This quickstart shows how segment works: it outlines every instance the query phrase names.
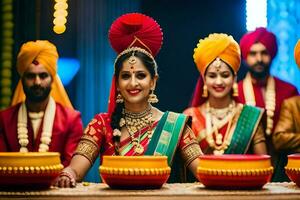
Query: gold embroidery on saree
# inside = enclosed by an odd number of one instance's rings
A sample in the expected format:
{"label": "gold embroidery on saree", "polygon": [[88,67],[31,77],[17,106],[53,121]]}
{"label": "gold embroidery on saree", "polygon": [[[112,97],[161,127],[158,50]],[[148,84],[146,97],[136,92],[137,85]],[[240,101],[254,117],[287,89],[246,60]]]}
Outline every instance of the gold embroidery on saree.
{"label": "gold embroidery on saree", "polygon": [[94,140],[92,136],[88,135],[83,135],[80,141],[74,154],[75,155],[81,155],[87,158],[90,162],[92,164],[95,160],[98,155],[99,151],[99,148],[97,144]]}
{"label": "gold embroidery on saree", "polygon": [[198,143],[197,142],[193,142],[195,143],[192,143],[187,146],[183,149],[181,150],[181,154],[185,162],[185,166],[188,166],[190,163],[201,155],[202,155],[202,152],[200,148]]}

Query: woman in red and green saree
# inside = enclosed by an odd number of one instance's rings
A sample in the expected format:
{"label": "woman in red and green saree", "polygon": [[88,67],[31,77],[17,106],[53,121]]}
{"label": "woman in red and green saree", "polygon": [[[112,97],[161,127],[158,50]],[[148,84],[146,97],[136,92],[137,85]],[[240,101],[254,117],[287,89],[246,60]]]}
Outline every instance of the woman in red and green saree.
{"label": "woman in red and green saree", "polygon": [[186,124],[188,117],[183,114],[179,114],[172,112],[163,112],[153,106],[158,100],[154,92],[158,78],[157,67],[154,57],[158,52],[162,43],[162,33],[158,24],[151,17],[136,13],[121,16],[115,21],[112,26],[109,33],[109,38],[112,46],[118,54],[114,67],[114,73],[110,96],[108,112],[99,114],[94,117],[88,125],[69,166],[63,170],[56,184],[61,187],[70,187],[75,186],[76,181],[80,181],[91,166],[100,152],[101,160],[103,155],[122,155],[129,156],[152,155],[166,155],[168,158],[168,163],[171,167],[177,147],[179,147],[182,157],[185,163],[192,171],[195,175],[198,164],[198,157],[202,154],[193,132]]}
{"label": "woman in red and green saree", "polygon": [[212,154],[216,155],[229,154],[244,154],[248,153],[259,154],[267,154],[263,129],[260,122],[264,110],[259,108],[238,103],[235,98],[237,95],[236,75],[240,65],[240,49],[233,37],[225,34],[211,34],[199,42],[194,51],[194,60],[202,76],[198,81],[192,101],[192,106],[183,112],[192,117],[192,129],[196,136],[202,150],[204,154]]}

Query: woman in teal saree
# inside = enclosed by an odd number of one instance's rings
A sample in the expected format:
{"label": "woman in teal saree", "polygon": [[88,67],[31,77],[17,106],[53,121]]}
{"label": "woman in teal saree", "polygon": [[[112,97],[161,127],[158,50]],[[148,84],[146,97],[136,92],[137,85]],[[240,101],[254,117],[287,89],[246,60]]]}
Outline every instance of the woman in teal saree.
{"label": "woman in teal saree", "polygon": [[109,34],[109,38],[112,46],[118,54],[114,67],[115,70],[112,82],[108,112],[99,114],[94,117],[88,125],[69,166],[63,170],[56,184],[58,187],[75,187],[76,181],[80,181],[86,172],[100,153],[100,160],[105,155],[122,155],[126,156],[157,155],[164,155],[168,157],[168,163],[171,167],[177,149],[178,147],[186,167],[187,165],[195,175],[198,164],[198,158],[201,153],[200,148],[191,129],[186,124],[188,117],[183,114],[171,112],[163,112],[151,105],[158,101],[154,91],[158,77],[157,66],[154,57],[158,52],[162,43],[162,33],[158,24],[151,17],[136,13],[132,13],[119,17],[112,25]]}
{"label": "woman in teal saree", "polygon": [[205,38],[200,40],[194,51],[194,60],[202,78],[198,82],[193,98],[192,107],[186,109],[184,113],[192,117],[192,129],[196,136],[200,146],[204,154],[212,154],[216,155],[229,154],[267,154],[263,128],[261,122],[261,118],[264,112],[262,109],[248,105],[240,104],[237,100],[238,93],[237,89],[236,78],[240,65],[240,49],[238,44],[230,35],[219,33],[214,33]]}

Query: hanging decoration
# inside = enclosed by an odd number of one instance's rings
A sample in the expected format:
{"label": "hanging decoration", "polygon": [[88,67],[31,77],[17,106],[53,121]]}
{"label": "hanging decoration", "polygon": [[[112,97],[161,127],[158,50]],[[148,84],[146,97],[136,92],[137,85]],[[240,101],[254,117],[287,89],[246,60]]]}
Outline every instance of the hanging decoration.
{"label": "hanging decoration", "polygon": [[54,18],[53,22],[54,26],[53,25],[53,30],[56,34],[60,34],[64,33],[66,29],[66,25],[67,19],[66,18],[68,14],[67,9],[68,7],[67,0],[55,0],[54,9],[54,15],[53,13]]}
{"label": "hanging decoration", "polygon": [[1,34],[0,41],[1,46],[0,55],[0,61],[1,59],[0,68],[1,71],[0,76],[0,110],[5,108],[9,106],[11,99],[12,91],[11,87],[12,87],[12,75],[13,47],[14,42],[13,37],[13,30],[14,26],[13,19],[13,0],[2,0],[1,3],[1,9],[0,20],[1,18],[0,31],[1,29],[0,36]]}

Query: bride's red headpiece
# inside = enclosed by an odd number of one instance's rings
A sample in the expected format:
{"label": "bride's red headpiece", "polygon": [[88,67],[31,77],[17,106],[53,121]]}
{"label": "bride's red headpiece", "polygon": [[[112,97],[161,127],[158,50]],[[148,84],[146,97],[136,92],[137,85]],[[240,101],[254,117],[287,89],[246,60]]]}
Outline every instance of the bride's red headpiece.
{"label": "bride's red headpiece", "polygon": [[[118,54],[116,61],[121,56],[129,52],[135,51],[139,51],[149,56],[155,63],[154,57],[159,51],[162,45],[163,38],[163,34],[161,29],[158,23],[152,18],[143,14],[137,13],[130,13],[121,16],[114,21],[109,31],[109,40],[112,47]],[[115,106],[116,89],[115,82],[116,77],[114,75],[112,82],[109,101],[108,113],[111,115],[114,110]],[[154,70],[157,72],[157,69]]]}
{"label": "bride's red headpiece", "polygon": [[154,57],[159,51],[162,45],[163,34],[159,25],[154,19],[148,16],[138,13],[130,13],[121,16],[113,22],[109,31],[109,40],[113,49],[119,54],[125,50],[132,47],[138,47],[144,49]]}

